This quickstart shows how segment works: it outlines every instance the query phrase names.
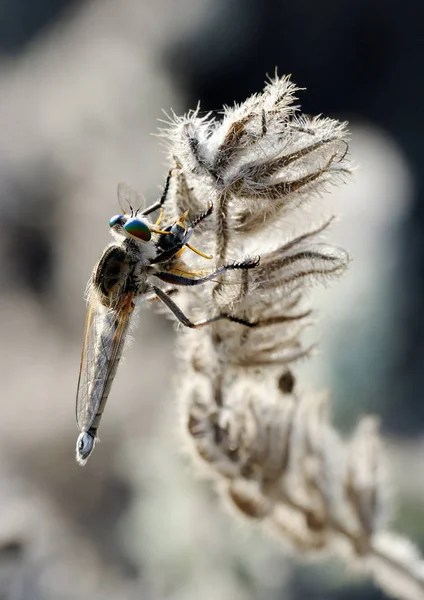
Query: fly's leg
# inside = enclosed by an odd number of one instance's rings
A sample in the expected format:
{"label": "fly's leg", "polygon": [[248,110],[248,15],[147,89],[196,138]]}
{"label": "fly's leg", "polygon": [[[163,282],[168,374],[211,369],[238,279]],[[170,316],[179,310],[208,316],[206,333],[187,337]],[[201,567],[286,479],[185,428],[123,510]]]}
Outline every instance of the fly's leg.
{"label": "fly's leg", "polygon": [[156,277],[163,281],[174,285],[187,286],[193,286],[200,285],[215,278],[220,275],[231,270],[245,270],[255,268],[259,263],[260,259],[258,257],[246,260],[241,262],[236,262],[224,265],[213,272],[205,276],[197,278],[193,278],[175,273],[171,271],[158,271],[151,273]]}
{"label": "fly's leg", "polygon": [[161,209],[167,198],[171,181],[173,170],[171,169],[168,174],[166,180],[164,188],[160,199],[140,213],[141,216],[146,216],[158,209]]}
{"label": "fly's leg", "polygon": [[190,226],[189,229],[193,230],[206,218],[212,214],[213,210],[213,203],[209,201],[209,205],[207,210],[200,214],[192,221]]}
{"label": "fly's leg", "polygon": [[185,240],[184,245],[188,247],[191,251],[206,259],[211,260],[213,256],[206,254],[187,242],[191,236],[196,227],[205,219],[212,214],[213,210],[213,204],[214,203],[210,202],[207,210],[202,213],[195,218],[187,229],[185,235]]}
{"label": "fly's leg", "polygon": [[[213,210],[213,204],[214,203],[210,202],[207,210],[199,215],[192,221],[190,226],[187,230],[187,240],[189,238],[197,226],[205,219],[212,214]],[[209,260],[213,258],[213,256],[208,255],[199,250],[187,242],[184,244],[195,253]]]}
{"label": "fly's leg", "polygon": [[252,328],[258,324],[254,322],[253,323],[230,315],[222,314],[206,319],[201,320],[197,322],[193,322],[188,318],[177,304],[162,290],[152,285],[154,291],[158,297],[171,311],[179,321],[181,323],[185,326],[192,329],[200,328],[224,319]]}

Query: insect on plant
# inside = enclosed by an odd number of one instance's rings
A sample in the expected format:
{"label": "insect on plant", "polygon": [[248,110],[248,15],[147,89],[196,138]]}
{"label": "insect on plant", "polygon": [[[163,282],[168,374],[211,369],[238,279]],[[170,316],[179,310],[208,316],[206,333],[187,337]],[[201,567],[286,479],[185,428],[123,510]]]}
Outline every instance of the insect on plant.
{"label": "insect on plant", "polygon": [[[170,221],[163,216],[163,209],[169,190],[173,171],[169,172],[161,198],[145,210],[135,209],[138,195],[125,184],[118,185],[118,200],[122,213],[112,217],[109,222],[110,228],[114,241],[107,246],[95,267],[88,285],[88,307],[78,383],[76,405],[76,418],[80,432],[76,447],[76,458],[79,464],[84,465],[94,449],[98,429],[118,366],[134,312],[138,301],[160,299],[184,326],[195,329],[223,319],[249,326],[253,324],[222,312],[196,322],[191,321],[170,296],[178,286],[197,286],[215,279],[227,271],[251,269],[258,265],[259,259],[251,259],[225,264],[214,270],[193,273],[180,257],[186,248],[206,259],[213,259],[191,245],[189,241],[196,228],[213,213],[213,204],[209,204],[208,209],[194,217],[188,225],[188,210],[178,218]],[[159,216],[154,224],[149,221],[148,216],[159,210]],[[164,289],[162,282],[170,285]]]}
{"label": "insect on plant", "polygon": [[[350,440],[344,441],[330,423],[324,396],[297,386],[296,362],[309,356],[312,348],[302,340],[302,331],[311,324],[312,311],[307,294],[311,285],[340,276],[350,263],[347,253],[324,242],[332,218],[314,222],[312,206],[321,205],[320,197],[331,185],[344,182],[351,170],[347,124],[329,118],[304,116],[295,102],[298,88],[286,77],[275,74],[262,90],[240,104],[224,107],[221,118],[200,112],[200,107],[182,116],[170,115],[162,132],[172,168],[160,199],[148,208],[135,210],[140,201],[135,193],[122,183],[117,190],[122,213],[109,220],[114,241],[105,249],[92,274],[88,290],[88,311],[77,396],[77,420],[80,431],[76,449],[78,463],[84,464],[93,450],[100,421],[138,303],[158,299],[184,326],[178,331],[181,363],[176,391],[187,449],[206,465],[219,495],[241,515],[297,549],[299,557],[338,554],[373,576],[377,585],[399,600],[422,600],[424,596],[424,563],[417,548],[407,539],[389,530],[390,508],[385,458],[375,418],[363,417]],[[215,268],[204,269],[213,255]],[[200,250],[190,244],[197,234]],[[157,220],[148,219],[157,210]]]}

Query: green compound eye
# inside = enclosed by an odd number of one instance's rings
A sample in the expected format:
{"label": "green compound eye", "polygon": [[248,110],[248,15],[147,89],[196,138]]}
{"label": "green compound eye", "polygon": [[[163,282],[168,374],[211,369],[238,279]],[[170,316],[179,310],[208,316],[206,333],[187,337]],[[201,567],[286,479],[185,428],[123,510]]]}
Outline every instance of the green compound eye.
{"label": "green compound eye", "polygon": [[125,231],[130,235],[136,238],[146,242],[150,240],[152,235],[150,230],[146,222],[140,219],[136,218],[132,218],[127,221],[124,226]]}
{"label": "green compound eye", "polygon": [[111,228],[118,223],[123,219],[123,215],[116,215],[112,217],[109,222],[109,225]]}

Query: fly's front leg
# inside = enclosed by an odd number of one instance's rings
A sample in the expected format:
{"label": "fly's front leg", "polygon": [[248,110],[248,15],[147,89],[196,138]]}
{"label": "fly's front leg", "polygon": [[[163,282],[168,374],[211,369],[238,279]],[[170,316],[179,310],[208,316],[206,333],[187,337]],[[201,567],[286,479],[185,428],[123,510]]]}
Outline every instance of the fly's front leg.
{"label": "fly's front leg", "polygon": [[202,277],[194,278],[184,275],[179,275],[171,270],[169,271],[158,271],[151,273],[156,277],[163,281],[174,285],[187,286],[193,286],[200,285],[215,278],[220,275],[231,270],[245,270],[254,268],[259,265],[260,260],[258,256],[257,258],[250,259],[240,262],[236,262],[224,265],[208,275]]}
{"label": "fly's front leg", "polygon": [[230,315],[220,314],[214,317],[193,322],[187,317],[179,306],[162,290],[155,286],[152,287],[157,296],[171,311],[181,324],[189,328],[194,329],[200,328],[224,319],[236,323],[249,327],[256,327],[257,323],[255,322],[249,322]]}
{"label": "fly's front leg", "polygon": [[203,220],[212,214],[213,210],[213,204],[214,203],[210,202],[209,203],[208,209],[199,215],[192,221],[190,226],[189,228],[190,230],[194,230]]}
{"label": "fly's front leg", "polygon": [[171,179],[172,178],[173,170],[171,169],[168,174],[162,194],[160,199],[140,213],[141,216],[146,216],[150,214],[156,210],[162,208],[162,207],[166,200],[168,195]]}
{"label": "fly's front leg", "polygon": [[185,245],[191,250],[195,253],[207,259],[211,259],[214,257],[204,253],[188,243],[188,240],[191,236],[197,226],[205,219],[212,214],[213,210],[213,204],[214,203],[210,202],[207,210],[196,217],[191,223],[190,227],[187,229]]}

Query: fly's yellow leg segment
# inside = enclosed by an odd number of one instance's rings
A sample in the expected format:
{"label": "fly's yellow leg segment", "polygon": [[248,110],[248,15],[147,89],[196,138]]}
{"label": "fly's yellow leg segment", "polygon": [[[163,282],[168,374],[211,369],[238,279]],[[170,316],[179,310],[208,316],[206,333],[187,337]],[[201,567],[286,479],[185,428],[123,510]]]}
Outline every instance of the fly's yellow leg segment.
{"label": "fly's yellow leg segment", "polygon": [[167,231],[163,231],[163,230],[157,228],[150,225],[149,224],[149,228],[151,232],[164,235],[170,235],[171,232]]}
{"label": "fly's yellow leg segment", "polygon": [[195,253],[199,255],[204,258],[209,260],[213,258],[213,256],[212,255],[208,255],[202,252],[194,247],[188,243],[186,243],[186,246]]}
{"label": "fly's yellow leg segment", "polygon": [[174,256],[174,258],[177,258],[181,256],[185,250],[185,247],[182,247]]}
{"label": "fly's yellow leg segment", "polygon": [[188,215],[189,211],[190,210],[188,210],[184,212],[182,216],[178,219],[176,223],[181,223],[182,225],[186,219]]}
{"label": "fly's yellow leg segment", "polygon": [[160,210],[159,215],[155,223],[155,226],[158,227],[159,227],[161,221],[163,216],[163,210],[161,207]]}
{"label": "fly's yellow leg segment", "polygon": [[208,274],[208,272],[206,271],[193,271],[195,272],[187,271],[182,268],[178,268],[178,266],[174,266],[174,267],[168,269],[167,272],[172,273],[176,275],[181,275],[189,278],[202,277]]}

